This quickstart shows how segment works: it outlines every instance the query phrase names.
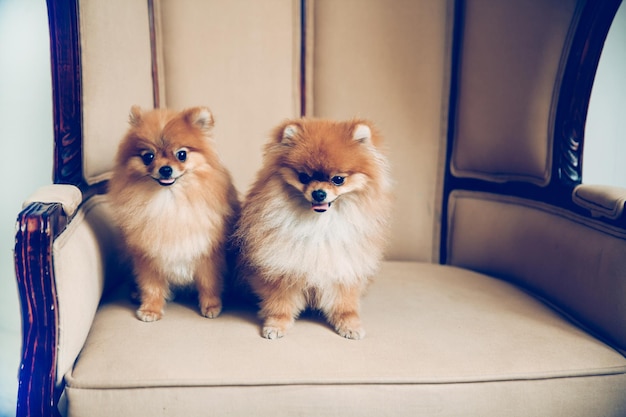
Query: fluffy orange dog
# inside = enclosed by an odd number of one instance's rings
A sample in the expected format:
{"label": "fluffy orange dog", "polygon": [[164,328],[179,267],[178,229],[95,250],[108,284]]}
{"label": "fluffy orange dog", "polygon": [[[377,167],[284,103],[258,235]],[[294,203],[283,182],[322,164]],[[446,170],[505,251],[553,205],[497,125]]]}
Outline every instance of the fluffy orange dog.
{"label": "fluffy orange dog", "polygon": [[120,227],[132,259],[141,304],[136,313],[139,319],[148,322],[160,319],[171,288],[196,286],[201,314],[210,318],[218,317],[222,307],[223,276],[226,272],[225,246],[240,206],[229,173],[220,161],[212,145],[211,131],[214,124],[212,113],[205,107],[190,108],[179,113],[167,110],[153,110],[144,112],[136,106],[131,109],[129,130],[119,146],[114,174],[109,184],[109,194],[115,217]]}
{"label": "fluffy orange dog", "polygon": [[240,248],[240,273],[260,300],[260,316],[264,321],[261,335],[272,340],[284,336],[300,312],[307,308],[320,309],[340,335],[350,339],[361,339],[364,335],[359,310],[360,299],[370,278],[378,269],[386,241],[391,202],[388,164],[380,149],[381,139],[371,124],[362,120],[339,122],[315,119],[301,119],[286,122],[275,130],[273,137],[266,146],[263,165],[243,204],[242,213],[234,238]]}

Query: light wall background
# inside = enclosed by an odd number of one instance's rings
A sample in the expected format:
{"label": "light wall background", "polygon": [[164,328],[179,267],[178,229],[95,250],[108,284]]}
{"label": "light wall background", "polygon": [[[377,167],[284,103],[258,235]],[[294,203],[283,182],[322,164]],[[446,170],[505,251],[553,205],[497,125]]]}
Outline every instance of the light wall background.
{"label": "light wall background", "polygon": [[0,166],[0,178],[2,185],[0,201],[0,416],[15,416],[17,381],[21,344],[21,330],[20,311],[13,260],[13,254],[16,218],[23,200],[38,187],[50,183],[52,170],[52,117],[50,61],[46,0],[0,0],[0,143],[2,151],[2,162]]}
{"label": "light wall background", "polygon": [[588,112],[585,134],[583,161],[583,182],[590,184],[602,184],[626,187],[626,8],[626,3],[622,3],[607,37],[597,71]]}

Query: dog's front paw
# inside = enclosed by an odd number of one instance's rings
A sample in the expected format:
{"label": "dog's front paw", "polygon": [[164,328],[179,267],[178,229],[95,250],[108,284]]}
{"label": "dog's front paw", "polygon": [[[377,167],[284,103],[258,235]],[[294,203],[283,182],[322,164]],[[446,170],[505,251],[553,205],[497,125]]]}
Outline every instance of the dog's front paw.
{"label": "dog's front paw", "polygon": [[264,326],[262,330],[262,336],[267,339],[276,339],[281,338],[286,335],[286,330],[278,327],[270,326]]}
{"label": "dog's front paw", "polygon": [[222,304],[220,303],[218,304],[210,305],[202,307],[201,308],[201,312],[204,317],[209,318],[214,318],[218,317],[221,312],[222,308]]}
{"label": "dog's front paw", "polygon": [[163,314],[162,312],[153,311],[141,308],[136,311],[136,315],[139,320],[146,322],[152,322],[157,321],[161,319]]}
{"label": "dog's front paw", "polygon": [[334,325],[336,332],[343,337],[354,340],[358,340],[362,339],[365,335],[365,331],[361,325],[361,321],[357,312],[352,312],[348,313],[344,313],[340,315],[334,315],[332,322]]}
{"label": "dog's front paw", "polygon": [[292,326],[294,322],[294,318],[291,316],[286,314],[284,315],[273,315],[266,317],[263,324],[262,333],[262,337],[269,339],[276,339],[284,337],[287,333],[288,329]]}
{"label": "dog's front paw", "polygon": [[339,335],[348,339],[357,340],[364,338],[365,334],[365,330],[359,326],[354,328],[346,326],[342,326],[337,328],[336,330]]}

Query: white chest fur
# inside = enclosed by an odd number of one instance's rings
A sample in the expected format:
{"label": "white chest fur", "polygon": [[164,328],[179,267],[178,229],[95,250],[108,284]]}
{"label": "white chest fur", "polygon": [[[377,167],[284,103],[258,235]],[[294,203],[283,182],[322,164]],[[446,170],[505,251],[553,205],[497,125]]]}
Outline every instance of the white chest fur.
{"label": "white chest fur", "polygon": [[183,285],[192,282],[198,260],[208,254],[215,242],[215,237],[222,233],[222,218],[202,199],[192,197],[173,187],[164,188],[153,194],[151,198],[129,204],[122,208],[124,212],[122,227],[125,231],[130,245],[140,250],[158,264],[172,284]]}
{"label": "white chest fur", "polygon": [[255,263],[273,275],[285,279],[305,279],[310,286],[318,287],[331,282],[350,284],[370,277],[376,271],[382,254],[381,241],[382,219],[376,218],[376,214],[362,209],[357,202],[348,197],[343,201],[338,201],[328,212],[320,213],[305,209],[297,202],[286,200],[267,205],[264,209],[264,221],[258,225],[257,235],[265,235],[263,242],[257,245],[250,255]]}

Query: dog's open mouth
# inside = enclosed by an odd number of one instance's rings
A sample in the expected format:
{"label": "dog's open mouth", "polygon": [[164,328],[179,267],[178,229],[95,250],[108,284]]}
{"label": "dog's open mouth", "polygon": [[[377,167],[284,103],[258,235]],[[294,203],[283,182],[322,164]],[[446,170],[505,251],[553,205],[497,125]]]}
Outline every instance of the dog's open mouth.
{"label": "dog's open mouth", "polygon": [[162,186],[168,186],[172,185],[176,182],[176,178],[156,178],[155,180]]}
{"label": "dog's open mouth", "polygon": [[313,210],[320,213],[327,211],[330,207],[332,203],[312,203],[312,210]]}

